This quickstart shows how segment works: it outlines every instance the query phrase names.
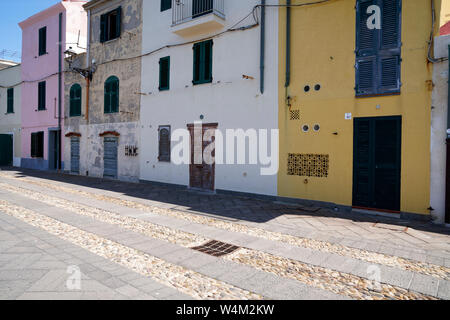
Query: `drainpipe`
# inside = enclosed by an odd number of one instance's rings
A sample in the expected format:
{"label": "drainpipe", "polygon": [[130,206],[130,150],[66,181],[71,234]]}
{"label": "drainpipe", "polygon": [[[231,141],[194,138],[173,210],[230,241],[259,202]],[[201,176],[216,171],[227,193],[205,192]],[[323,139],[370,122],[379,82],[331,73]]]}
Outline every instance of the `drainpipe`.
{"label": "drainpipe", "polygon": [[[450,146],[449,148],[450,142],[450,58],[449,60],[449,70],[448,93],[448,104],[447,127],[447,137],[446,142],[447,156],[446,175],[446,197],[445,222],[446,224],[450,224],[450,160],[449,162],[450,156]],[[449,58],[450,56],[450,45],[449,47]]]}
{"label": "drainpipe", "polygon": [[265,69],[265,38],[266,16],[266,7],[265,9],[266,0],[261,0],[261,36],[260,43],[261,47],[260,52],[260,91],[262,95],[264,93]]}
{"label": "drainpipe", "polygon": [[[88,21],[87,28],[87,44],[86,49],[87,47],[86,58],[86,66],[88,70],[91,70],[90,51],[91,30],[91,10],[87,10],[87,23]],[[91,76],[90,73],[86,79],[86,111],[85,118],[87,122],[88,125],[89,123],[89,99],[90,99],[89,95],[90,87],[90,83],[91,79],[90,78]]]}
{"label": "drainpipe", "polygon": [[286,5],[287,3],[286,12],[286,79],[285,86],[287,89],[290,85],[291,69],[291,9],[290,4],[291,6],[291,0],[287,0]]}
{"label": "drainpipe", "polygon": [[[449,82],[448,89],[448,94],[449,92],[448,99],[448,107],[447,124],[447,139],[450,139],[450,75],[449,77],[449,79],[448,84]],[[450,74],[450,58],[449,60],[449,74]],[[450,44],[449,46],[449,58],[450,56]]]}
{"label": "drainpipe", "polygon": [[61,139],[62,131],[61,117],[62,105],[62,100],[61,102],[62,96],[62,25],[63,13],[59,13],[59,61],[58,84],[58,124],[59,136],[57,140],[57,170],[61,170],[62,166],[61,165],[61,147],[62,137]]}

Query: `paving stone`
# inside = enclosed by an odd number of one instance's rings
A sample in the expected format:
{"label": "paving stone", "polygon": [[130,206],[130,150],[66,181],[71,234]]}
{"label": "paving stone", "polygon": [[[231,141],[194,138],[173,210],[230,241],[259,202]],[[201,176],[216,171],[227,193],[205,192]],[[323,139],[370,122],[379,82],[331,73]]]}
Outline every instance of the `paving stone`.
{"label": "paving stone", "polygon": [[429,276],[415,273],[413,276],[409,290],[432,296],[437,296],[439,281],[439,279]]}
{"label": "paving stone", "polygon": [[450,300],[450,281],[444,280],[440,280],[439,283],[437,296],[441,299]]}

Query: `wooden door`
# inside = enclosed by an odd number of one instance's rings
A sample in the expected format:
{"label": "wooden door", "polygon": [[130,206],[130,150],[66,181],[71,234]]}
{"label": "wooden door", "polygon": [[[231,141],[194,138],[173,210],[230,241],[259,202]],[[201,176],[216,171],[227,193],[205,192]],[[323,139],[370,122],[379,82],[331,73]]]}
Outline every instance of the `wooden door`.
{"label": "wooden door", "polygon": [[[191,153],[190,176],[190,187],[197,189],[209,190],[213,191],[215,188],[215,163],[211,164],[206,163],[203,157],[203,153],[206,147],[213,142],[209,141],[205,141],[203,138],[206,131],[210,129],[217,129],[218,124],[204,124],[201,129],[201,148],[195,148],[195,144],[194,133],[195,132],[194,125],[188,125],[189,130],[191,139]],[[201,164],[196,164],[195,161],[196,158],[201,160]],[[214,142],[214,136],[212,140]]]}

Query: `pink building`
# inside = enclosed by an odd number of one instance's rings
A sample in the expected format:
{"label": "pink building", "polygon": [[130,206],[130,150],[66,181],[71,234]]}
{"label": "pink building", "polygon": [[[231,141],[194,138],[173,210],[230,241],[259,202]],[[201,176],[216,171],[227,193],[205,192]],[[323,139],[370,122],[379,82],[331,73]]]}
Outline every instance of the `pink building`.
{"label": "pink building", "polygon": [[22,143],[22,167],[45,170],[63,169],[61,150],[64,150],[61,134],[64,130],[64,51],[69,50],[79,53],[86,50],[87,18],[86,13],[82,6],[87,1],[71,0],[65,0],[47,9],[36,14],[19,24],[22,30],[22,129],[21,133]]}

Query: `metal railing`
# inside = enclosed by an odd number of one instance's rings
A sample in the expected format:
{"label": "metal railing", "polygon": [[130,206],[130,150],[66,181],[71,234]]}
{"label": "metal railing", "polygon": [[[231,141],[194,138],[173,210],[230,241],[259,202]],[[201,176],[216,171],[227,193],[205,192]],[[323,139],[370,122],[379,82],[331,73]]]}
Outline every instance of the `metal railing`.
{"label": "metal railing", "polygon": [[194,19],[200,17],[204,15],[213,13],[222,18],[225,18],[224,4],[224,0],[172,0],[173,25],[177,25]]}

